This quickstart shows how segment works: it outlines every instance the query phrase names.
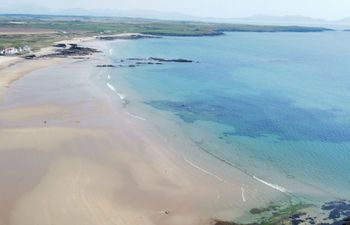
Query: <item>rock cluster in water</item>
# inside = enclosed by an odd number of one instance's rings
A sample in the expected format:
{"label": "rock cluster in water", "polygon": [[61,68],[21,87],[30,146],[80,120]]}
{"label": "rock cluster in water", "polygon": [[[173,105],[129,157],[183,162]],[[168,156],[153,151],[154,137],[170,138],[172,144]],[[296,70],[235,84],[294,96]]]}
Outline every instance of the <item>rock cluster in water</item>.
{"label": "rock cluster in water", "polygon": [[227,221],[214,220],[214,225],[260,225],[264,224],[275,225],[285,224],[298,225],[306,224],[317,225],[350,225],[350,200],[338,200],[329,202],[323,204],[320,209],[323,212],[319,215],[311,215],[303,210],[310,207],[316,207],[311,205],[305,204],[306,205],[301,204],[292,206],[286,208],[282,208],[276,205],[271,205],[265,208],[254,208],[250,210],[250,213],[254,215],[259,215],[263,216],[261,221],[258,221],[254,223],[244,224]]}
{"label": "rock cluster in water", "polygon": [[112,68],[116,66],[109,64],[101,64],[103,65],[99,65],[95,66],[98,67],[107,68],[105,67],[109,68]]}
{"label": "rock cluster in water", "polygon": [[328,225],[328,224],[332,225],[345,224],[350,225],[350,200],[337,200],[339,201],[334,201],[325,203],[321,208],[323,210],[327,212],[328,212],[328,219],[333,221],[333,223],[324,223],[321,225]]}
{"label": "rock cluster in water", "polygon": [[[105,65],[97,65],[97,67],[127,67],[132,68],[144,65],[162,65],[165,63],[194,63],[195,61],[187,59],[180,58],[176,59],[167,59],[155,57],[143,58],[130,57],[132,58],[128,58],[122,59],[120,60],[118,65],[113,65],[109,64]],[[199,63],[197,60],[196,63]]]}

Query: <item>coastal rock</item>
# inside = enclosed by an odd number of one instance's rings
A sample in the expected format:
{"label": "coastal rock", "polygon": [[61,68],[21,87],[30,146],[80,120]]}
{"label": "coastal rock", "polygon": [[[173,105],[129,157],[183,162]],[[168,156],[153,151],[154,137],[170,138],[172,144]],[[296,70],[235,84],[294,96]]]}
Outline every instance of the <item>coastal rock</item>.
{"label": "coastal rock", "polygon": [[[120,67],[133,67],[145,65],[161,65],[165,63],[194,63],[192,62],[200,63],[197,61],[193,61],[193,60],[178,58],[180,59],[169,59],[154,57],[145,58],[133,57],[129,57],[131,58],[120,59],[119,62],[122,63],[117,66]],[[123,64],[127,62],[128,62],[129,60],[129,64]],[[98,66],[101,67],[109,67],[107,66]]]}
{"label": "coastal rock", "polygon": [[214,220],[213,225],[259,225],[258,223],[242,224],[237,223],[233,222],[224,221],[220,220]]}
{"label": "coastal rock", "polygon": [[36,55],[35,54],[32,54],[24,56],[25,59],[31,60],[36,58]]}
{"label": "coastal rock", "polygon": [[178,58],[180,59],[166,59],[154,57],[150,57],[149,60],[151,60],[161,62],[170,62],[185,63],[191,63],[194,61],[192,60],[184,59]]}
{"label": "coastal rock", "polygon": [[62,48],[66,48],[67,47],[66,44],[60,44],[62,43],[53,45],[53,47]]}
{"label": "coastal rock", "polygon": [[350,201],[342,200],[338,200],[340,201],[334,201],[325,203],[322,207],[322,210],[328,211],[329,212],[328,217],[328,219],[336,220],[339,219],[349,218],[350,216]]}
{"label": "coastal rock", "polygon": [[146,59],[143,58],[128,58],[125,60],[136,61],[141,61]]}
{"label": "coastal rock", "polygon": [[104,64],[102,65],[98,65],[95,67],[107,68],[105,67],[112,68],[116,66],[108,64]]}
{"label": "coastal rock", "polygon": [[99,50],[91,48],[85,47],[80,47],[76,44],[69,44],[71,47],[67,49],[68,48],[63,49],[59,49],[54,53],[41,56],[42,58],[49,57],[59,57],[78,56],[85,56],[100,52]]}

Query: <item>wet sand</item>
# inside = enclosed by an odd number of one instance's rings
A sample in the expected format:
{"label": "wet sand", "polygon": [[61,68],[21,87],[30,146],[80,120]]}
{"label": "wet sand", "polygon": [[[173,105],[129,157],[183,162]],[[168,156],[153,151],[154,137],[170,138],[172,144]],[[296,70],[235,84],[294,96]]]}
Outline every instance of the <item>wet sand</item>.
{"label": "wet sand", "polygon": [[[181,225],[210,224],[214,218],[231,219],[243,217],[248,209],[266,203],[262,194],[280,197],[279,192],[257,182],[238,171],[234,171],[229,176],[233,179],[225,180],[186,160],[149,122],[127,115],[122,100],[95,84],[91,76],[96,70],[95,66],[105,60],[102,54],[98,54],[88,60],[72,59],[24,61],[0,70],[1,79],[0,128],[0,225],[16,224],[39,225],[50,224],[71,225],[82,224],[86,225],[107,224],[133,225],[138,224]],[[100,45],[92,42],[93,46]]]}

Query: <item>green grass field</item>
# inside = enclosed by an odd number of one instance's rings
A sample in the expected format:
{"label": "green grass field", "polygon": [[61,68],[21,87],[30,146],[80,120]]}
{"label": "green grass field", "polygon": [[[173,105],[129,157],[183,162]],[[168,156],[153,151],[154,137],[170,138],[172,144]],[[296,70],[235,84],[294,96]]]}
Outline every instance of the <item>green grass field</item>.
{"label": "green grass field", "polygon": [[[143,19],[122,18],[102,17],[74,16],[46,16],[24,15],[0,15],[0,29],[21,29],[24,33],[8,34],[0,32],[0,48],[11,47],[17,47],[25,45],[31,46],[35,50],[50,45],[54,42],[75,37],[114,34],[132,32],[146,34],[170,36],[194,36],[217,35],[223,34],[223,32],[314,32],[327,31],[323,28],[282,26],[259,26],[249,25],[227,24],[221,24],[197,22],[175,21],[167,21]],[[26,34],[27,29],[42,29],[54,31],[56,33],[38,34]]]}

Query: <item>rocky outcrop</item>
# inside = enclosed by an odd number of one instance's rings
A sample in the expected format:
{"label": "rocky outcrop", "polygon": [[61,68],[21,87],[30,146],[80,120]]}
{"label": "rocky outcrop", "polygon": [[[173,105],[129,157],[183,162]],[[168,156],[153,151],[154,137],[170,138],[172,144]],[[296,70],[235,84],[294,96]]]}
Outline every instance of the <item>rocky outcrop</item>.
{"label": "rocky outcrop", "polygon": [[41,56],[40,57],[60,57],[79,56],[85,56],[92,55],[92,54],[100,52],[99,50],[91,48],[85,47],[81,47],[76,44],[70,44],[70,48],[59,49],[54,53],[49,54]]}
{"label": "rocky outcrop", "polygon": [[36,57],[36,55],[34,54],[29,54],[31,55],[27,55],[22,58],[24,58],[29,60],[37,58]]}
{"label": "rocky outcrop", "polygon": [[192,60],[184,59],[178,58],[180,59],[167,59],[152,57],[150,57],[149,60],[161,62],[169,62],[184,63],[191,63],[194,61]]}
{"label": "rocky outcrop", "polygon": [[120,63],[117,65],[97,65],[97,67],[120,67],[118,68],[125,67],[136,67],[150,65],[162,65],[166,63],[194,63],[192,62],[200,63],[197,61],[193,61],[193,60],[178,58],[180,59],[167,59],[155,57],[143,58],[133,57],[131,57],[129,58],[119,60]]}
{"label": "rocky outcrop", "polygon": [[116,66],[108,64],[104,64],[102,65],[98,65],[95,67],[108,68],[112,68]]}
{"label": "rocky outcrop", "polygon": [[66,44],[60,43],[61,44],[56,44],[52,46],[54,47],[61,48],[65,48],[68,46]]}
{"label": "rocky outcrop", "polygon": [[101,36],[96,37],[97,39],[102,40],[117,40],[119,39],[126,40],[145,39],[152,38],[161,38],[160,36],[144,34],[119,34],[115,35],[111,35]]}

